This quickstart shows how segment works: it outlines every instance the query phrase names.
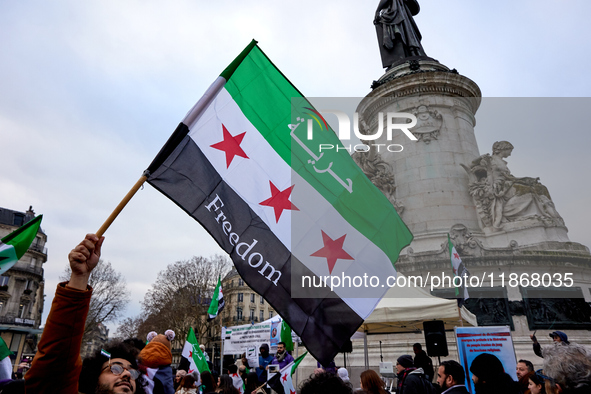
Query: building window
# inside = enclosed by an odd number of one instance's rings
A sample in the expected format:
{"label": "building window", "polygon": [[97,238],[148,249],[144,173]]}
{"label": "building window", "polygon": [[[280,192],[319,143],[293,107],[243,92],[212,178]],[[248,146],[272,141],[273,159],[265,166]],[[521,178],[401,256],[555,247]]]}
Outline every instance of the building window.
{"label": "building window", "polygon": [[2,299],[2,301],[0,301],[0,313],[1,313],[5,303]]}
{"label": "building window", "polygon": [[20,213],[14,213],[13,224],[15,226],[22,226],[24,222],[25,215]]}
{"label": "building window", "polygon": [[1,277],[0,275],[0,286],[7,286],[10,278],[11,277],[2,275]]}
{"label": "building window", "polygon": [[18,317],[20,318],[24,318],[27,309],[27,305],[23,303],[21,303],[19,304]]}
{"label": "building window", "polygon": [[243,279],[238,279],[238,286],[244,286],[244,282]]}
{"label": "building window", "polygon": [[243,314],[242,307],[237,307],[237,320],[242,320],[243,316]]}
{"label": "building window", "polygon": [[250,311],[250,320],[253,321],[255,320],[255,311],[256,310],[252,309]]}
{"label": "building window", "polygon": [[250,302],[253,303],[255,302],[255,293],[251,293],[250,298]]}
{"label": "building window", "polygon": [[269,318],[272,318],[273,316],[273,311],[269,311]]}
{"label": "building window", "polygon": [[237,302],[243,302],[243,293],[238,293],[237,295],[238,297]]}
{"label": "building window", "polygon": [[260,297],[260,304],[263,305],[264,303],[264,299],[262,295]]}
{"label": "building window", "polygon": [[260,321],[264,321],[264,310],[260,310]]}

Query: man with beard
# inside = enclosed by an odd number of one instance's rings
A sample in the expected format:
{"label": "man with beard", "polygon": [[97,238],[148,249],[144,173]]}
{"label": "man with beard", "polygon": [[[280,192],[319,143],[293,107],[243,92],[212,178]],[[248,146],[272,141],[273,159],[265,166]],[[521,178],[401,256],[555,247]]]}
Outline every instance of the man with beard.
{"label": "man with beard", "polygon": [[502,363],[495,355],[484,353],[477,356],[473,361],[470,367],[472,374],[472,379],[474,383],[476,394],[521,394],[517,384],[504,370]]}
{"label": "man with beard", "polygon": [[271,363],[272,365],[278,364],[280,368],[281,369],[282,369],[288,364],[293,361],[294,361],[294,358],[286,351],[285,344],[284,342],[279,342],[277,346],[277,352]]}
{"label": "man with beard", "polygon": [[[51,309],[42,336],[38,345],[38,351],[25,378],[26,393],[57,393],[76,394],[80,391],[88,394],[95,393],[144,393],[140,380],[140,374],[137,368],[136,360],[139,350],[122,342],[107,345],[105,352],[101,351],[83,365],[80,358],[80,351],[85,322],[93,289],[87,284],[91,273],[99,261],[104,237],[99,238],[94,234],[87,234],[84,240],[68,254],[71,271],[70,281],[58,284]],[[86,374],[81,374],[84,365],[84,370]]]}
{"label": "man with beard", "polygon": [[437,382],[442,390],[442,394],[468,394],[468,391],[465,385],[465,372],[463,367],[457,362],[453,360],[449,360],[441,363],[438,369],[437,376]]}
{"label": "man with beard", "polygon": [[534,374],[534,367],[532,363],[528,360],[520,359],[517,364],[516,369],[516,373],[518,380],[518,382],[521,392],[527,394],[529,393],[528,384],[529,386],[529,380],[530,376]]}

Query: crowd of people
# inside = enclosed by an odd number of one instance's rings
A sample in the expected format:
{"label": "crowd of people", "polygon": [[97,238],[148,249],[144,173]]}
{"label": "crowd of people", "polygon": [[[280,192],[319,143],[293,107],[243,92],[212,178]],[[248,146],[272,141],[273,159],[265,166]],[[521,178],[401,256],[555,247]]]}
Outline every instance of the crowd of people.
{"label": "crowd of people", "polygon": [[[174,375],[169,362],[171,334],[159,335],[164,339],[146,344],[138,339],[110,341],[104,348],[82,361],[80,357],[81,341],[92,292],[88,284],[89,275],[98,263],[104,238],[89,233],[69,254],[71,273],[70,281],[58,284],[55,296],[36,355],[24,379],[0,382],[0,393],[66,393],[107,394],[112,393],[199,394],[272,394],[267,382],[270,375],[269,366],[278,365],[281,369],[294,360],[283,342],[278,343],[276,354],[271,354],[268,344],[260,345],[258,366],[251,368],[245,354],[219,374],[215,371],[191,372],[179,369]],[[553,344],[542,349],[534,335],[534,351],[543,358],[543,369],[535,371],[532,362],[522,359],[517,362],[516,381],[505,370],[500,360],[493,354],[483,353],[474,358],[467,372],[458,361],[445,360],[436,369],[419,342],[413,345],[414,356],[401,354],[396,361],[397,383],[395,390],[396,394],[468,394],[467,379],[472,379],[476,394],[574,394],[591,393],[591,353],[585,347],[568,341],[566,334],[555,330],[550,335],[554,340]],[[389,394],[386,384],[377,372],[370,369],[363,371],[357,379],[349,376],[349,371],[332,363],[325,365],[319,365],[315,372],[297,387],[297,394]],[[148,365],[146,349],[154,347],[149,353],[169,366]]]}

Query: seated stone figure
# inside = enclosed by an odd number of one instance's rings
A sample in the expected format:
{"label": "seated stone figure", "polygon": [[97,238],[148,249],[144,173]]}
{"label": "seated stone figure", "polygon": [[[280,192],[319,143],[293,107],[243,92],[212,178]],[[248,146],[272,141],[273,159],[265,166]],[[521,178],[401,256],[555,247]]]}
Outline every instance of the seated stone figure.
{"label": "seated stone figure", "polygon": [[472,162],[469,168],[463,165],[470,178],[469,190],[476,204],[479,215],[485,228],[491,228],[496,231],[501,231],[506,223],[529,219],[537,219],[543,226],[564,226],[564,221],[556,210],[546,187],[539,182],[539,178],[524,177],[520,178],[512,175],[504,159],[510,156],[514,146],[506,141],[498,141],[493,144],[493,153],[483,155]]}

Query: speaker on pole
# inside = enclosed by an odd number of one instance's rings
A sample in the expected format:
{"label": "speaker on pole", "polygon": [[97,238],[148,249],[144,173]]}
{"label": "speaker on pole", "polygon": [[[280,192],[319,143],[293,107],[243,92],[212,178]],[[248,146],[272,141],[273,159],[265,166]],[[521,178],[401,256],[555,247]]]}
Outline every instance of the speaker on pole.
{"label": "speaker on pole", "polygon": [[339,353],[351,353],[353,350],[352,343],[351,339],[347,340],[339,350]]}
{"label": "speaker on pole", "polygon": [[448,356],[447,339],[445,333],[445,329],[443,321],[439,320],[434,320],[432,321],[424,321],[423,323],[425,340],[427,351],[428,356],[433,357],[433,356],[444,357]]}

